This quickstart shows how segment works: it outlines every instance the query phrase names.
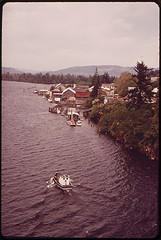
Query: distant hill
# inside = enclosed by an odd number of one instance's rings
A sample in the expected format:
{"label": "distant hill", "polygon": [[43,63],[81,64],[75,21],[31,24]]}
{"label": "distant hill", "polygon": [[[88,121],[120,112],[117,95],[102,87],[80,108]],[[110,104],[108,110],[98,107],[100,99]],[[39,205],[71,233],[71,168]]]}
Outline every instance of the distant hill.
{"label": "distant hill", "polygon": [[10,67],[2,67],[2,74],[9,72],[10,74],[19,73],[20,74],[24,72],[17,69]]}
{"label": "distant hill", "polygon": [[32,70],[20,69],[9,67],[2,67],[2,74],[9,72],[11,74],[18,73],[16,74],[29,73],[35,74],[40,72]]}
{"label": "distant hill", "polygon": [[89,75],[93,76],[95,74],[96,68],[97,67],[98,74],[105,74],[103,73],[108,72],[110,76],[120,77],[121,73],[126,71],[131,73],[133,74],[135,72],[133,68],[134,67],[125,67],[113,65],[92,65],[90,66],[76,66],[68,68],[55,71],[50,71],[49,74],[56,74],[54,75],[61,74],[68,74],[89,76]]}
{"label": "distant hill", "polygon": [[[126,67],[114,65],[93,65],[89,66],[76,66],[68,68],[58,70],[54,71],[42,71],[41,73],[44,74],[49,73],[50,75],[54,74],[56,75],[60,74],[67,75],[65,74],[78,75],[82,75],[87,76],[91,75],[92,76],[95,74],[96,68],[97,67],[98,74],[104,74],[106,71],[111,76],[119,77],[123,72],[129,72],[133,74],[135,73],[134,68],[132,67]],[[30,73],[34,74],[39,73],[41,72],[40,71],[36,71],[30,70],[19,69],[8,67],[2,67],[2,73],[6,73],[9,72],[10,74],[17,73]],[[153,69],[156,70],[156,68]]]}

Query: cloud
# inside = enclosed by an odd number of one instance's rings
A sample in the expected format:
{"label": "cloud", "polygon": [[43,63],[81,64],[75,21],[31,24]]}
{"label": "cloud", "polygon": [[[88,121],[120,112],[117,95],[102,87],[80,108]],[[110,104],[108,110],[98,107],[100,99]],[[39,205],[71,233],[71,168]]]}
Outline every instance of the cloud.
{"label": "cloud", "polygon": [[2,35],[3,65],[22,68],[29,68],[37,70],[56,69],[68,67],[75,65],[106,64],[112,64],[128,66],[136,63],[138,56],[145,55],[145,63],[153,66],[158,63],[159,55],[159,47],[158,43],[159,35],[159,9],[157,5],[153,3],[138,3],[129,2],[123,3],[115,2],[111,3],[109,2],[67,3],[63,2],[55,3],[8,3],[4,5],[3,18]]}

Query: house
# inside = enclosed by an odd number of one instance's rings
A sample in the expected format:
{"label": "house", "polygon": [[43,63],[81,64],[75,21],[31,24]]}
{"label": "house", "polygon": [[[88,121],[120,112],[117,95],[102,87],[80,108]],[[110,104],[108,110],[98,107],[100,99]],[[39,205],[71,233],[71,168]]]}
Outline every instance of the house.
{"label": "house", "polygon": [[80,107],[88,100],[90,96],[90,92],[89,92],[80,91],[76,92],[76,103],[75,101],[76,107]]}
{"label": "house", "polygon": [[90,96],[90,92],[76,92],[76,100],[87,100]]}
{"label": "house", "polygon": [[56,89],[52,90],[52,95],[54,102],[60,102],[62,94],[62,93],[59,89],[55,88]]}
{"label": "house", "polygon": [[115,88],[113,83],[109,84],[102,84],[101,89],[100,89],[103,94],[104,91],[105,95],[105,96],[110,97],[114,97]]}
{"label": "house", "polygon": [[62,92],[54,92],[53,94],[53,98],[55,102],[60,102],[61,100],[62,94],[63,96]]}
{"label": "house", "polygon": [[77,86],[76,88],[76,86],[72,89],[76,92],[87,92],[89,88],[89,86],[85,85],[81,85]]}
{"label": "house", "polygon": [[61,101],[72,100],[72,101],[76,99],[75,98],[76,92],[72,89],[69,87],[65,89],[62,93]]}

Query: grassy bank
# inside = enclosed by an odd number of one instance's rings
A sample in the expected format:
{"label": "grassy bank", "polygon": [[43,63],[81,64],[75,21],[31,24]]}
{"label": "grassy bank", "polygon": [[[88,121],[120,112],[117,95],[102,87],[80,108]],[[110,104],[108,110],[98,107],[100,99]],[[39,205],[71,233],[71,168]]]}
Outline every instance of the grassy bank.
{"label": "grassy bank", "polygon": [[123,142],[126,147],[129,148],[136,149],[144,153],[152,159],[159,159],[159,103],[149,104],[145,104],[138,109],[131,108],[130,110],[126,108],[126,103],[122,101],[116,101],[118,102],[113,102],[105,104],[98,103],[93,106],[92,110],[89,114],[90,119],[94,122],[98,124],[99,130],[101,133],[106,134],[108,133],[116,139]]}

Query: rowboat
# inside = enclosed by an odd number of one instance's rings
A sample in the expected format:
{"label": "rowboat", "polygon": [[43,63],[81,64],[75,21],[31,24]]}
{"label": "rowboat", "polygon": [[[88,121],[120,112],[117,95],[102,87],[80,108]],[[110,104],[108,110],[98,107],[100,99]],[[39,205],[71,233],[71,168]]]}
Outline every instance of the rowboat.
{"label": "rowboat", "polygon": [[73,181],[71,180],[69,175],[60,173],[61,172],[56,172],[55,176],[53,177],[54,183],[55,181],[56,186],[62,190],[71,190],[73,186],[71,182]]}

